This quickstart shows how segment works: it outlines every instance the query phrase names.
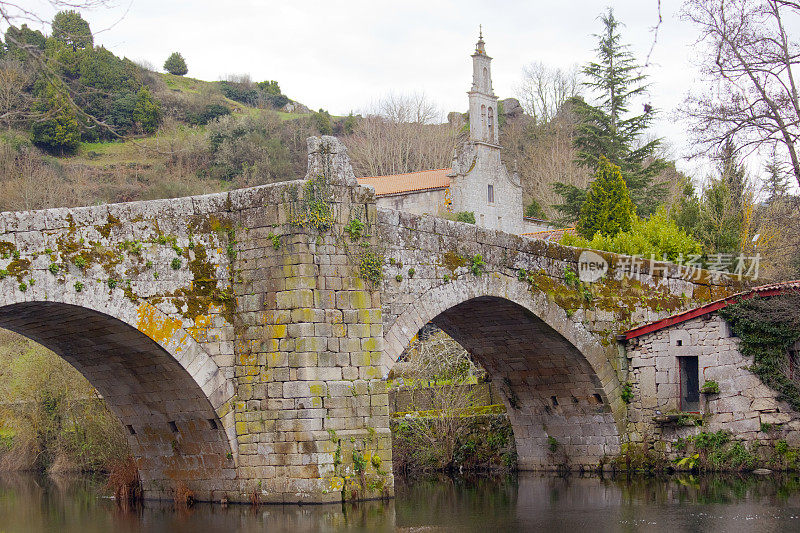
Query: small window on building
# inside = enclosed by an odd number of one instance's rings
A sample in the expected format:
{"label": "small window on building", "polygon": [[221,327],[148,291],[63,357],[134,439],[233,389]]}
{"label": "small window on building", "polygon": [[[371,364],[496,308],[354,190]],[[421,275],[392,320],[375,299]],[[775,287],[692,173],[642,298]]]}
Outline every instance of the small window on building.
{"label": "small window on building", "polygon": [[482,134],[483,140],[486,140],[486,107],[487,106],[483,105],[481,107],[481,124]]}
{"label": "small window on building", "polygon": [[493,131],[494,123],[494,115],[493,108],[489,106],[488,111],[488,125],[489,141],[492,142],[494,141],[494,129]]}
{"label": "small window on building", "polygon": [[493,185],[489,184],[488,187],[488,203],[494,203],[494,196]]}
{"label": "small window on building", "polygon": [[698,357],[694,356],[685,356],[683,357],[678,357],[679,368],[680,372],[681,410],[687,412],[699,412],[699,382]]}

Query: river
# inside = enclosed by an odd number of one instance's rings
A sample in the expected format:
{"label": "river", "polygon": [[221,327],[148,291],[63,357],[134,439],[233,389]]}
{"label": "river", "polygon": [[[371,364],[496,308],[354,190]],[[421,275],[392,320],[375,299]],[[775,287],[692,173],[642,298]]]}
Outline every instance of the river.
{"label": "river", "polygon": [[663,478],[604,478],[572,476],[565,478],[524,473],[500,477],[442,477],[411,479],[397,478],[395,500],[341,505],[263,505],[257,508],[241,505],[198,504],[189,509],[176,510],[171,503],[147,502],[131,511],[122,511],[106,496],[100,480],[82,476],[66,478],[0,474],[0,533],[23,532],[89,533],[98,532],[256,532],[345,532],[366,531],[502,533],[508,531],[552,531],[574,533],[606,531],[733,532],[765,532],[800,531],[800,476],[775,474],[767,476],[675,476]]}

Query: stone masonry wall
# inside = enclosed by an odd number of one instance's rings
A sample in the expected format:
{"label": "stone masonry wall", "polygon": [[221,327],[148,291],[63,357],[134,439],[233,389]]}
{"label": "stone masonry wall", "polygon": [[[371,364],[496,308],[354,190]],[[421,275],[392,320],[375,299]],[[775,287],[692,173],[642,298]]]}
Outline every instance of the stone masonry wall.
{"label": "stone masonry wall", "polygon": [[[485,366],[504,400],[515,431],[516,445],[522,468],[546,468],[565,463],[577,466],[597,464],[603,456],[617,453],[626,430],[628,407],[621,398],[621,385],[627,380],[627,360],[617,344],[616,335],[632,327],[734,292],[738,287],[730,280],[701,274],[696,280],[673,265],[657,264],[651,273],[648,264],[633,272],[629,258],[599,251],[597,257],[609,264],[605,275],[592,284],[578,279],[580,250],[520,237],[463,223],[378,209],[379,241],[388,263],[382,289],[384,336],[383,370],[387,373],[414,335],[431,320],[456,339]],[[558,442],[558,453],[550,453],[551,438]]]}
{"label": "stone masonry wall", "polygon": [[[777,400],[778,394],[747,369],[753,361],[738,351],[738,339],[732,335],[727,323],[715,312],[630,340],[628,345],[633,391],[633,399],[629,411],[629,433],[632,441],[653,440],[663,442],[668,452],[672,451],[671,446],[678,438],[696,434],[702,431],[714,432],[720,430],[730,431],[738,439],[752,441],[776,437],[784,438],[792,446],[800,446],[800,415],[785,402]],[[654,422],[653,418],[680,411],[680,373],[678,360],[679,356],[697,356],[701,388],[705,381],[717,381],[720,390],[719,394],[701,394],[700,411],[703,421],[702,428],[691,423],[687,426]],[[777,432],[768,436],[761,431],[763,424],[767,424]]]}

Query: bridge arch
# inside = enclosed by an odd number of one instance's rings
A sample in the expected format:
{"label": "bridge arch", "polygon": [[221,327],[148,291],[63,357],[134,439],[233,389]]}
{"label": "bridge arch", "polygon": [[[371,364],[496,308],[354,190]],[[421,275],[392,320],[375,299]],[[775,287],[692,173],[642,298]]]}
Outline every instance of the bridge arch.
{"label": "bridge arch", "polygon": [[460,279],[425,292],[405,309],[386,330],[382,367],[387,374],[419,329],[429,322],[433,322],[463,346],[486,370],[504,399],[515,436],[520,469],[549,469],[565,463],[572,467],[596,466],[603,457],[619,453],[625,407],[619,396],[619,381],[610,360],[612,347],[604,347],[582,323],[567,316],[566,312],[541,293],[533,294],[527,286],[508,276],[491,272],[482,276]]}
{"label": "bridge arch", "polygon": [[104,284],[93,287],[88,284],[81,292],[50,290],[37,284],[22,292],[8,279],[0,283],[0,326],[32,339],[56,353],[83,374],[105,399],[110,409],[122,422],[148,498],[169,498],[179,483],[185,483],[198,499],[213,499],[212,490],[235,490],[237,444],[233,413],[225,413],[234,393],[233,386],[213,360],[182,326],[181,322],[144,301],[134,303],[117,290],[109,291]]}

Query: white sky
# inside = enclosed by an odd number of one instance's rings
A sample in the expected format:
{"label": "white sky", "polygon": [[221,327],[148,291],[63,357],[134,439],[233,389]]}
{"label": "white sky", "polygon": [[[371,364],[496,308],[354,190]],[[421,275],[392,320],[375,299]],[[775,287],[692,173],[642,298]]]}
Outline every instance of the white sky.
{"label": "white sky", "polygon": [[[111,0],[117,3],[81,12],[95,34],[95,41],[118,55],[160,67],[171,52],[180,51],[186,59],[191,77],[215,81],[229,74],[250,74],[253,80],[277,79],[284,93],[314,109],[323,108],[336,115],[362,110],[387,93],[423,93],[443,111],[467,111],[467,91],[471,83],[471,59],[479,24],[483,25],[487,51],[493,59],[493,87],[500,98],[513,96],[524,65],[537,60],[562,69],[594,59],[595,36],[603,28],[598,16],[610,5],[622,23],[622,41],[630,44],[638,62],[643,63],[654,40],[652,29],[658,21],[658,0],[592,0],[538,1],[412,0],[393,2],[382,0],[225,0]],[[700,162],[688,162],[687,126],[676,121],[673,112],[699,78],[691,60],[696,33],[693,27],[679,19],[680,0],[661,0],[662,23],[647,71],[651,84],[649,100],[660,112],[654,133],[667,139],[681,170],[697,175],[704,173]],[[26,0],[28,7],[49,21],[55,11],[48,0]]]}

